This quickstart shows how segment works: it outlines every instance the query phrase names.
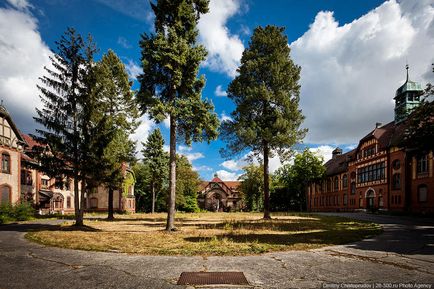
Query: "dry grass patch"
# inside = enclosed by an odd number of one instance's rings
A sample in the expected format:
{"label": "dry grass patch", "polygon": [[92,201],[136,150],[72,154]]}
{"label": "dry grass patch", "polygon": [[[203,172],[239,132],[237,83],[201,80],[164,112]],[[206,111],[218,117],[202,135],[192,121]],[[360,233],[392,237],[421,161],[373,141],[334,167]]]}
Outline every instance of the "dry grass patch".
{"label": "dry grass patch", "polygon": [[116,221],[112,222],[94,216],[86,217],[86,230],[74,229],[70,222],[55,229],[30,232],[25,236],[29,239],[47,245],[74,249],[124,252],[151,255],[241,255],[257,254],[274,251],[310,249],[356,241],[366,237],[378,234],[381,230],[379,226],[375,224],[336,217],[332,217],[304,214],[274,214],[272,220],[261,220],[262,214],[256,213],[209,213],[187,214],[178,213],[176,220],[178,231],[170,233],[164,231],[166,214],[150,214],[116,215]]}

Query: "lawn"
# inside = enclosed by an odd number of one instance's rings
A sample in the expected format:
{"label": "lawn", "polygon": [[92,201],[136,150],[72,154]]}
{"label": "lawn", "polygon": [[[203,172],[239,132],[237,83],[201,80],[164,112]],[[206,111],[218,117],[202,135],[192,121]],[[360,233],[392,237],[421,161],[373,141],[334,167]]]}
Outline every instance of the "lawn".
{"label": "lawn", "polygon": [[261,213],[203,213],[189,214],[177,213],[176,218],[176,224],[178,231],[170,233],[164,231],[166,214],[150,214],[116,215],[116,221],[110,222],[96,216],[87,215],[84,228],[75,228],[70,220],[53,229],[30,232],[25,236],[30,240],[47,245],[75,249],[132,253],[150,255],[184,255],[188,256],[197,255],[207,256],[212,255],[249,255],[275,251],[302,250],[318,248],[326,246],[349,243],[380,233],[382,229],[376,224],[337,217],[333,217],[305,214],[274,214],[272,220],[263,220]]}

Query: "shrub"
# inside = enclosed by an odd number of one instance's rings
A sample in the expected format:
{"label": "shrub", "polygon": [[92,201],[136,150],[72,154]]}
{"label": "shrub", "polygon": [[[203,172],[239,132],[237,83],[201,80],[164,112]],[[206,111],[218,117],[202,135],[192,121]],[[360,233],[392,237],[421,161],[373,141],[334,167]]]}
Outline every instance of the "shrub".
{"label": "shrub", "polygon": [[23,221],[31,219],[34,215],[35,211],[29,203],[19,203],[21,204],[12,205],[8,204],[0,206],[0,224],[13,221]]}

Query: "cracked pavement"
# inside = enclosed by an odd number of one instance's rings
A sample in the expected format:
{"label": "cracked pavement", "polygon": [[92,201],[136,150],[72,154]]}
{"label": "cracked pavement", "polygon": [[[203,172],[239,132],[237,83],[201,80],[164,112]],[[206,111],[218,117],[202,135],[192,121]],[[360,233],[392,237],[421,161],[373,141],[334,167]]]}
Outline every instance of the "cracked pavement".
{"label": "cracked pavement", "polygon": [[434,220],[405,217],[382,216],[359,213],[336,213],[336,215],[377,222],[383,226],[384,233],[373,238],[350,244],[305,251],[276,252],[257,256],[227,257],[213,257],[147,256],[83,251],[48,247],[29,242],[24,237],[26,231],[37,228],[53,226],[62,221],[39,221],[31,223],[15,224],[0,226],[0,289],[25,288],[151,288],[203,288],[175,285],[182,272],[201,271],[242,271],[245,275],[251,286],[237,287],[231,286],[226,288],[322,288],[324,283],[339,283],[344,282],[359,283],[372,282],[415,283],[429,283],[434,285]]}

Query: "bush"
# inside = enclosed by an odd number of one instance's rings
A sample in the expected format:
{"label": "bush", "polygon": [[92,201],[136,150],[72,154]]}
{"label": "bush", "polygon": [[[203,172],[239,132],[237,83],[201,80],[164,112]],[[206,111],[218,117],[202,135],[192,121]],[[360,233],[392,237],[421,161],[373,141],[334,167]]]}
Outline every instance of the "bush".
{"label": "bush", "polygon": [[0,206],[0,224],[13,221],[23,221],[31,219],[35,214],[35,211],[29,203],[19,203],[21,204],[11,205],[9,204]]}

